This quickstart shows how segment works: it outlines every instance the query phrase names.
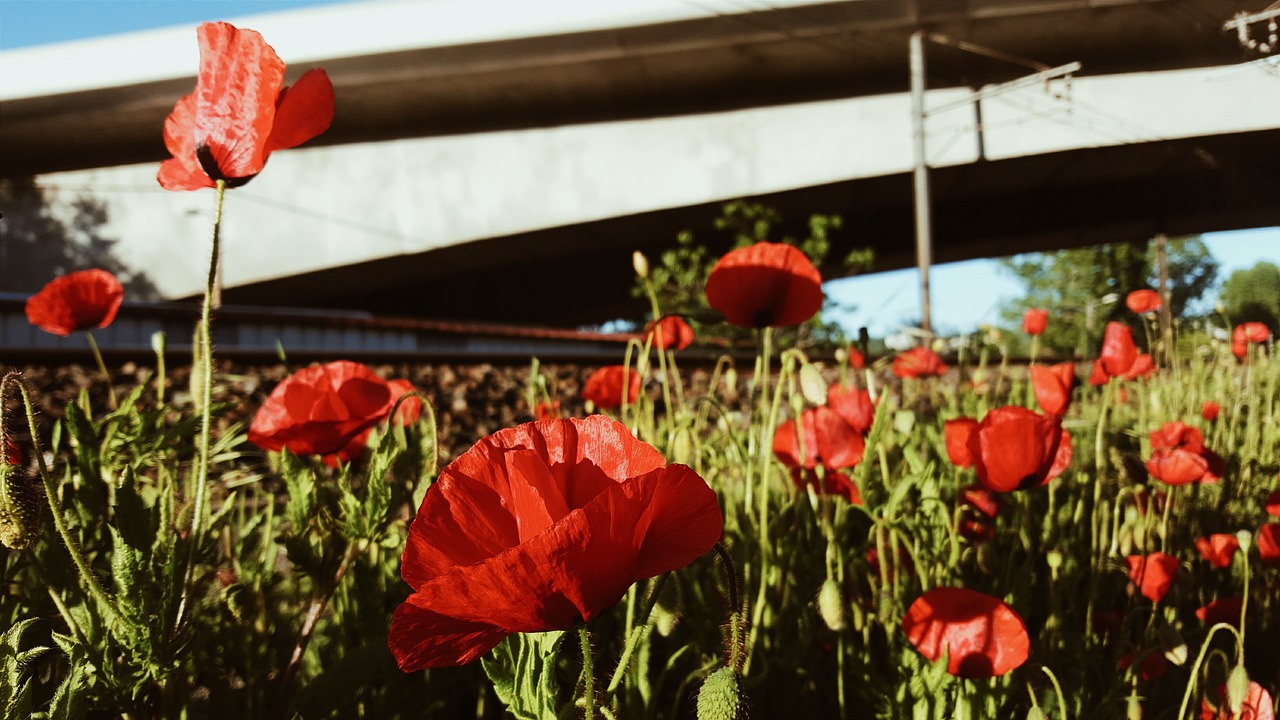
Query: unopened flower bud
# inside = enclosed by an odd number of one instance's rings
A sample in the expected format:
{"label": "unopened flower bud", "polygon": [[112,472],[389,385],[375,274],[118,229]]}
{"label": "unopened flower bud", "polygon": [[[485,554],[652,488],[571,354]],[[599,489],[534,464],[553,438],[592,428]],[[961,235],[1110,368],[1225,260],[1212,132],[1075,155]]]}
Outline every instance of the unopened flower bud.
{"label": "unopened flower bud", "polygon": [[1126,715],[1126,720],[1142,720],[1143,716],[1143,712],[1140,698],[1136,695],[1130,695],[1127,700]]}
{"label": "unopened flower bud", "polygon": [[729,367],[725,372],[723,377],[726,388],[731,391],[736,391],[738,378],[736,371],[733,367]]}
{"label": "unopened flower bud", "polygon": [[838,347],[834,352],[834,357],[837,364],[842,367],[848,362],[848,351],[843,347]]}
{"label": "unopened flower bud", "polygon": [[674,462],[687,465],[692,461],[694,454],[694,446],[692,434],[688,428],[682,428],[676,432],[672,445],[671,458]]}
{"label": "unopened flower bud", "polygon": [[649,264],[645,255],[638,250],[633,252],[633,267],[638,277],[642,279],[647,279],[649,275]]}
{"label": "unopened flower bud", "polygon": [[40,534],[44,500],[37,483],[21,468],[7,464],[4,458],[0,458],[0,543],[12,549],[21,550],[33,544]]}
{"label": "unopened flower bud", "polygon": [[1026,720],[1047,720],[1045,714],[1037,705],[1033,705],[1028,711],[1026,716]]}
{"label": "unopened flower bud", "polygon": [[799,373],[799,382],[802,393],[807,402],[815,406],[826,405],[828,389],[821,372],[815,365],[805,362],[801,367]]}
{"label": "unopened flower bud", "polygon": [[827,578],[822,585],[817,598],[817,605],[819,613],[825,624],[833,631],[843,630],[847,625],[845,605],[839,585],[833,578]]}
{"label": "unopened flower bud", "polygon": [[1061,568],[1063,561],[1063,557],[1061,552],[1054,550],[1046,552],[1046,562],[1050,569],[1055,571]]}
{"label": "unopened flower bud", "polygon": [[1229,675],[1226,685],[1228,706],[1232,717],[1239,717],[1249,689],[1249,676],[1243,664],[1237,664]]}
{"label": "unopened flower bud", "polygon": [[1241,553],[1246,555],[1251,547],[1252,535],[1249,530],[1241,530],[1236,533],[1236,535]]}
{"label": "unopened flower bud", "polygon": [[151,336],[151,347],[154,353],[158,356],[164,355],[166,347],[166,334],[162,331],[154,331]]}
{"label": "unopened flower bud", "polygon": [[708,676],[699,691],[697,703],[697,720],[738,720],[745,717],[743,696],[739,680],[733,669],[723,666]]}

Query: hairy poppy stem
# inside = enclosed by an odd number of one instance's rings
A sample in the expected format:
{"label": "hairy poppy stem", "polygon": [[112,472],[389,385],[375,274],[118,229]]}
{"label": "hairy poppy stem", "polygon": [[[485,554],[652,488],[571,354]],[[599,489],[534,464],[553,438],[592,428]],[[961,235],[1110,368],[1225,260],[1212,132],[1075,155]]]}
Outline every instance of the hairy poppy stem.
{"label": "hairy poppy stem", "polygon": [[113,410],[118,409],[118,402],[111,375],[106,366],[99,347],[96,342],[91,331],[86,331],[86,337],[91,349],[91,353],[95,359],[98,369],[103,376],[107,384],[109,406]]}
{"label": "hairy poppy stem", "polygon": [[207,506],[211,426],[212,365],[211,317],[214,293],[219,271],[220,243],[220,230],[224,196],[227,185],[225,180],[217,180],[216,186],[215,208],[210,259],[200,321],[197,332],[198,346],[195,351],[202,372],[201,383],[201,418],[197,465],[195,469],[194,508],[189,540],[190,544],[181,600],[179,604],[174,627],[180,627],[189,601],[195,574],[195,565],[204,530],[204,519],[208,511]]}
{"label": "hairy poppy stem", "polygon": [[595,714],[595,683],[591,645],[589,632],[585,624],[580,624],[578,628],[582,650],[583,660],[582,676],[584,685],[584,694],[585,712],[584,717],[588,720],[594,720]]}
{"label": "hairy poppy stem", "polygon": [[33,405],[25,382],[21,374],[12,371],[0,381],[0,403],[2,403],[5,388],[12,384],[17,386],[22,397],[33,450],[55,528],[63,542],[89,590],[104,612],[106,624],[109,628],[121,618],[113,596],[109,595],[89,566],[80,549],[71,535],[62,514],[55,485],[46,463],[37,430]]}

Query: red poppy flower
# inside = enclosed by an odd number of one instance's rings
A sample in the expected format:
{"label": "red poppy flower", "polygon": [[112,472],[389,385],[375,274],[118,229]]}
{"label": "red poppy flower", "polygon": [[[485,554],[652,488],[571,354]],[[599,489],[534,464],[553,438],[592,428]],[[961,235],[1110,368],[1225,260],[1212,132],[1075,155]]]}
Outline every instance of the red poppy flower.
{"label": "red poppy flower", "polygon": [[824,297],[821,287],[821,276],[810,260],[796,247],[783,243],[759,242],[750,246],[733,250],[722,257],[713,268],[707,281],[706,292],[708,304],[725,315],[727,321],[740,327],[757,328],[795,325],[807,321],[821,309]]}
{"label": "red poppy flower", "polygon": [[1259,684],[1251,680],[1249,684],[1239,713],[1233,715],[1226,703],[1226,685],[1221,686],[1214,694],[1216,702],[1211,704],[1209,698],[1202,699],[1200,720],[1275,720],[1274,707],[1275,703],[1269,692]]}
{"label": "red poppy flower", "polygon": [[972,485],[961,490],[960,497],[962,503],[988,519],[994,519],[997,515],[1002,503],[1000,496],[993,492],[978,485]]}
{"label": "red poppy flower", "polygon": [[1276,491],[1269,495],[1264,506],[1267,513],[1273,516],[1280,517],[1280,491]]}
{"label": "red poppy flower", "polygon": [[1023,619],[1008,605],[998,598],[968,589],[945,587],[928,591],[913,602],[902,621],[902,629],[912,644],[930,661],[937,662],[944,654],[948,654],[948,672],[953,675],[974,679],[1000,676],[1024,664],[1029,654],[1029,639]]}
{"label": "red poppy flower", "polygon": [[547,420],[560,419],[560,401],[555,401],[549,402],[543,401],[536,404],[534,408],[534,416],[536,420]]}
{"label": "red poppy flower", "polygon": [[12,438],[6,438],[4,449],[4,461],[8,464],[14,466],[21,465],[24,460],[23,452],[20,447]]}
{"label": "red poppy flower", "polygon": [[1009,406],[996,408],[988,412],[979,425],[977,433],[977,453],[974,458],[978,479],[982,485],[994,491],[1005,492],[1044,485],[1064,471],[1071,459],[1069,435],[1061,428],[1061,419],[1055,416],[1042,416],[1026,408]]}
{"label": "red poppy flower", "polygon": [[645,337],[651,339],[653,346],[661,350],[673,349],[678,351],[687,348],[692,342],[694,338],[694,331],[687,321],[677,315],[666,315],[655,321],[651,321],[645,328]]}
{"label": "red poppy flower", "polygon": [[1246,357],[1249,343],[1261,344],[1267,342],[1271,336],[1269,328],[1263,323],[1254,321],[1243,323],[1235,327],[1232,334],[1232,351],[1235,356],[1242,358]]}
{"label": "red poppy flower", "polygon": [[1165,596],[1172,585],[1178,569],[1178,562],[1176,558],[1164,553],[1157,552],[1144,556],[1127,556],[1126,562],[1131,580],[1145,598],[1157,603]]}
{"label": "red poppy flower", "polygon": [[1208,625],[1225,623],[1239,628],[1243,600],[1239,595],[1215,600],[1196,610],[1196,617]]}
{"label": "red poppy flower", "polygon": [[1075,366],[1070,361],[1047,367],[1033,364],[1030,368],[1030,375],[1035,396],[1040,407],[1046,414],[1064,416],[1071,400],[1071,390],[1075,380]]}
{"label": "red poppy flower", "polygon": [[1256,536],[1256,541],[1261,561],[1264,565],[1273,566],[1280,566],[1280,523],[1266,523],[1260,527]]}
{"label": "red poppy flower", "polygon": [[857,432],[865,436],[870,430],[874,422],[876,408],[867,390],[850,387],[843,387],[837,384],[830,387],[828,391],[828,406]]}
{"label": "red poppy flower", "polygon": [[635,438],[623,424],[598,416],[528,423],[487,436],[451,463],[428,491],[409,532],[400,572],[414,592],[395,612],[388,643],[402,671],[471,663],[512,633],[564,630],[583,620],[591,621],[613,606],[635,581],[682,568],[712,548],[720,538],[723,520],[715,492],[690,467],[666,464],[656,449]]}
{"label": "red poppy flower", "polygon": [[866,360],[864,355],[858,348],[850,346],[848,349],[848,355],[849,365],[854,369],[865,369],[866,365]]}
{"label": "red poppy flower", "polygon": [[248,440],[267,450],[276,451],[287,448],[296,455],[337,453],[368,428],[386,418],[391,409],[393,395],[390,386],[365,365],[349,361],[337,361],[300,370],[276,386],[256,414],[249,429]]}
{"label": "red poppy flower", "polygon": [[283,86],[285,65],[258,32],[219,22],[202,24],[197,31],[201,59],[195,92],[179,100],[164,124],[164,144],[174,158],[162,162],[157,178],[162,187],[171,190],[192,190],[215,186],[216,180],[225,180],[230,187],[240,186],[260,172],[272,152],[297,146],[324,132],[333,120],[334,98],[332,84],[322,69],[307,71],[290,89]]}
{"label": "red poppy flower", "polygon": [[1107,384],[1111,377],[1106,373],[1101,359],[1096,359],[1092,366],[1092,370],[1087,382],[1092,386],[1099,386]]}
{"label": "red poppy flower", "polygon": [[1129,293],[1126,298],[1126,305],[1128,309],[1135,313],[1142,314],[1156,311],[1161,307],[1162,303],[1160,295],[1156,291],[1149,289],[1140,289]]}
{"label": "red poppy flower", "polygon": [[1170,485],[1181,485],[1200,481],[1211,482],[1221,478],[1223,460],[1203,447],[1203,435],[1200,431],[1179,421],[1167,423],[1157,430],[1150,433],[1150,439],[1153,450],[1152,456],[1146,463],[1146,468],[1152,476]]}
{"label": "red poppy flower", "polygon": [[1025,311],[1022,321],[1022,328],[1025,333],[1029,335],[1036,336],[1040,335],[1047,329],[1048,314],[1048,310],[1041,308],[1032,308]]}
{"label": "red poppy flower", "polygon": [[1225,568],[1231,565],[1233,555],[1239,550],[1239,541],[1234,534],[1219,533],[1195,539],[1195,545],[1201,556],[1215,568]]}
{"label": "red poppy flower", "polygon": [[944,426],[944,438],[949,460],[958,467],[967,468],[974,466],[980,453],[980,448],[977,435],[980,425],[977,420],[967,417],[963,417],[945,421]]}
{"label": "red poppy flower", "polygon": [[1108,378],[1122,376],[1131,369],[1138,356],[1138,350],[1132,338],[1132,331],[1128,326],[1117,322],[1109,322],[1106,327],[1104,339],[1100,355],[1101,368]]}
{"label": "red poppy flower", "polygon": [[[1151,681],[1164,675],[1168,669],[1168,661],[1159,650],[1152,649],[1145,652],[1138,670],[1138,677],[1144,681]],[[1130,652],[1124,654],[1118,659],[1117,664],[1121,669],[1127,669],[1132,666],[1135,654]]]}
{"label": "red poppy flower", "polygon": [[1134,380],[1144,378],[1148,378],[1154,375],[1156,370],[1152,356],[1146,353],[1139,353],[1128,371],[1121,376],[1127,380]]}
{"label": "red poppy flower", "polygon": [[[372,425],[355,436],[337,453],[323,456],[322,460],[331,467],[339,467],[342,463],[351,461],[361,456],[367,448],[369,438],[373,430]],[[405,398],[396,413],[396,419],[399,425],[406,426],[416,422],[420,416],[422,405],[422,399],[416,395]],[[398,379],[386,382],[390,393],[387,413],[391,411],[392,406],[403,396],[417,390],[408,379]]]}
{"label": "red poppy flower", "polygon": [[894,359],[892,365],[892,373],[899,378],[914,378],[930,376],[942,376],[947,372],[948,368],[934,351],[925,347],[918,347],[898,354]]}
{"label": "red poppy flower", "polygon": [[830,408],[825,406],[806,410],[802,413],[805,453],[802,461],[799,448],[800,441],[794,420],[787,420],[775,430],[773,445],[774,453],[783,464],[792,469],[814,469],[819,465],[832,470],[856,466],[863,458],[865,443],[863,436],[852,427]]}
{"label": "red poppy flower", "polygon": [[622,365],[600,367],[587,378],[582,392],[583,398],[592,402],[599,408],[608,409],[620,407],[623,403],[623,384],[625,375],[628,388],[626,404],[633,404],[638,397],[641,385],[640,375],[635,368],[628,368]]}
{"label": "red poppy flower", "polygon": [[105,327],[112,323],[123,300],[123,287],[111,273],[97,268],[67,274],[54,279],[27,300],[25,310],[29,322],[47,332],[65,337],[74,332]]}
{"label": "red poppy flower", "polygon": [[1202,406],[1201,414],[1203,419],[1211,422],[1217,419],[1221,411],[1221,407],[1219,403],[1211,401],[1205,401]]}

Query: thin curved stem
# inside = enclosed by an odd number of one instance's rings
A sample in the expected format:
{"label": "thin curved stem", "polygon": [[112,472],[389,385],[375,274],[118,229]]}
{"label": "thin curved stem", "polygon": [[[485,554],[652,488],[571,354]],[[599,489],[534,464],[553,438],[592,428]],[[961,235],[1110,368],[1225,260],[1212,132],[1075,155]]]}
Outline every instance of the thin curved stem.
{"label": "thin curved stem", "polygon": [[106,366],[99,347],[96,342],[91,331],[86,331],[86,337],[97,366],[104,379],[107,384],[109,405],[112,410],[118,409],[118,402],[111,375]]}

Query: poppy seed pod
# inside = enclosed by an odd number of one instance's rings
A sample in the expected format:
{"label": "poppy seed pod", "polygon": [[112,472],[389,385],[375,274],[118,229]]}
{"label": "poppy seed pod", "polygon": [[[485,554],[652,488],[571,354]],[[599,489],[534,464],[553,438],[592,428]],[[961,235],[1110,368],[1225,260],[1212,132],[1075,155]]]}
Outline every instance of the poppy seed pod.
{"label": "poppy seed pod", "polygon": [[708,675],[699,690],[697,702],[697,720],[741,720],[746,717],[741,686],[737,673],[731,668],[723,667]]}

